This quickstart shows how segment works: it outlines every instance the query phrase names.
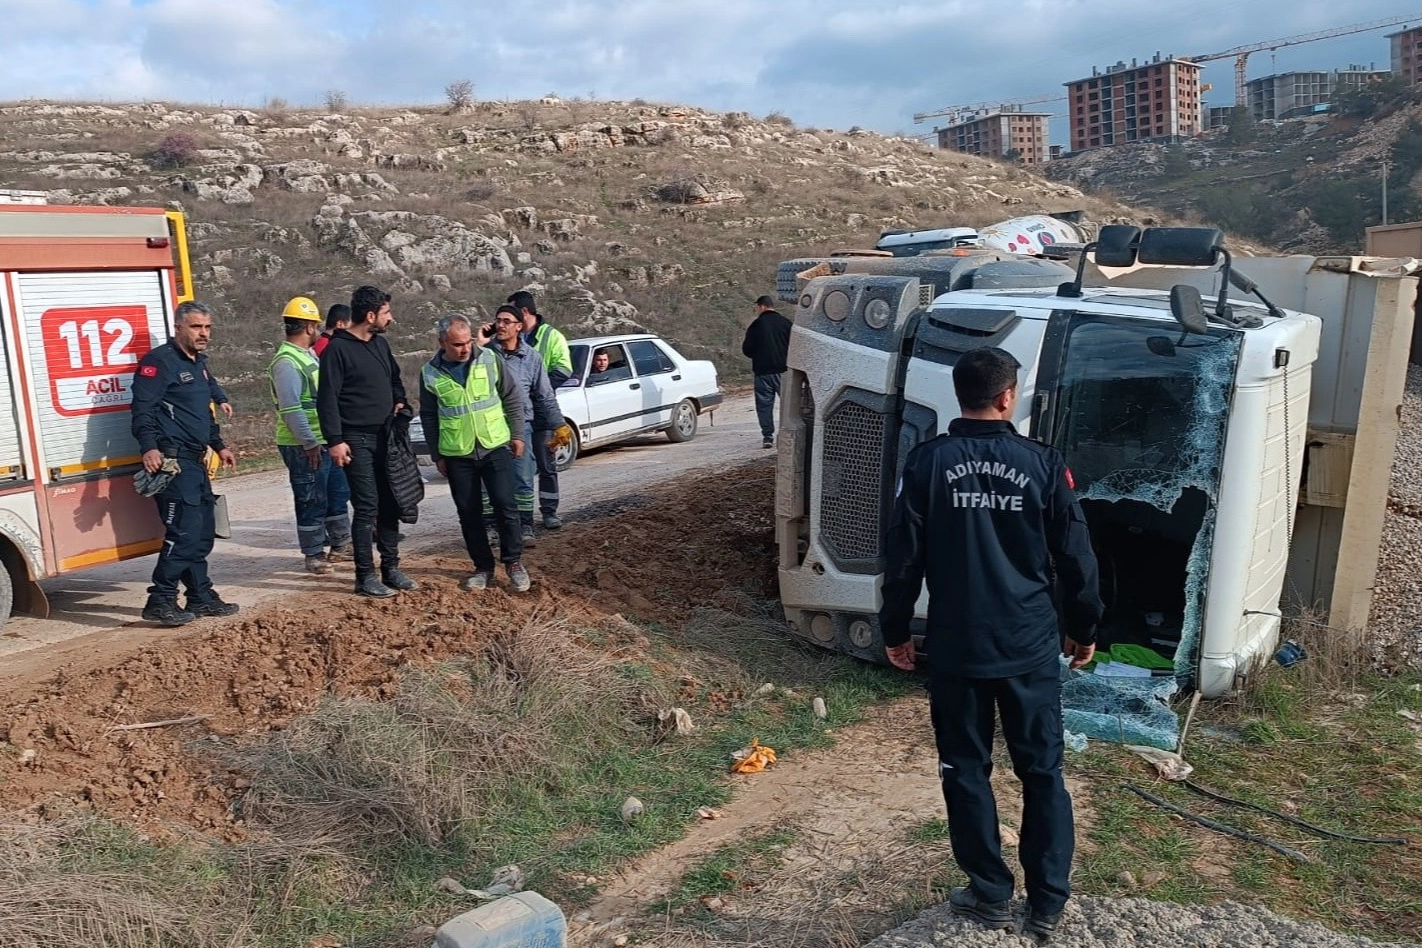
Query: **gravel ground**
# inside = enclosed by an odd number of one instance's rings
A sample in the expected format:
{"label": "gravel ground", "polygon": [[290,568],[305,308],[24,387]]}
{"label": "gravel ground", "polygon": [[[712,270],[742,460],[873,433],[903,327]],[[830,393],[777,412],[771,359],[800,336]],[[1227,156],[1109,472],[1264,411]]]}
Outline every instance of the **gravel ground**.
{"label": "gravel ground", "polygon": [[[1050,943],[1055,948],[1111,948],[1179,946],[1185,948],[1372,948],[1402,943],[1383,943],[1335,933],[1319,925],[1288,920],[1261,908],[1233,903],[1210,905],[1177,905],[1138,899],[1078,898],[1070,902],[1060,930]],[[864,948],[924,948],[947,945],[963,948],[1002,946],[1020,948],[1033,943],[1022,936],[984,929],[976,923],[951,914],[946,904],[922,911],[916,919],[868,943]]]}
{"label": "gravel ground", "polygon": [[1379,566],[1370,619],[1370,631],[1379,659],[1386,653],[1415,667],[1422,667],[1422,366],[1409,366],[1401,416],[1402,427],[1398,439],[1389,492],[1389,500],[1379,557]]}

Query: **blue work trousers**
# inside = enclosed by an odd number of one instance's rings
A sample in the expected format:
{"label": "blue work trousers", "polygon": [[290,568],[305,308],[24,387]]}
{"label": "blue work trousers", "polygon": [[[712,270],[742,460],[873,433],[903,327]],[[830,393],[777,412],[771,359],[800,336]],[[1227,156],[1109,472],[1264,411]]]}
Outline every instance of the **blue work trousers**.
{"label": "blue work trousers", "polygon": [[[536,468],[533,444],[534,433],[531,423],[526,425],[523,438],[525,446],[523,454],[517,458],[512,458],[513,493],[521,526],[532,526],[534,522],[534,483]],[[482,497],[482,512],[486,523],[495,523],[494,510],[489,494],[481,485],[480,490]]]}
{"label": "blue work trousers", "polygon": [[299,545],[304,556],[321,555],[327,547],[343,548],[350,543],[351,531],[347,506],[351,496],[344,470],[332,463],[326,448],[322,447],[318,466],[312,466],[303,447],[279,444],[278,449],[287,468],[294,501]]}

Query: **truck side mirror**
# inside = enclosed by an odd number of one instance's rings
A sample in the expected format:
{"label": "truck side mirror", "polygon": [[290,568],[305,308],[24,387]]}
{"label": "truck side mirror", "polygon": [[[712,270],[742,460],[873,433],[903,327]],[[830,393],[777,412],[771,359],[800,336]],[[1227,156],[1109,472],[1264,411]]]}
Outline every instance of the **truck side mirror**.
{"label": "truck side mirror", "polygon": [[1201,295],[1196,287],[1184,284],[1173,285],[1170,292],[1170,304],[1171,312],[1187,333],[1205,334],[1209,326]]}
{"label": "truck side mirror", "polygon": [[1136,246],[1141,234],[1140,229],[1132,225],[1117,225],[1104,225],[1100,230],[1095,248],[1095,261],[1098,266],[1109,267],[1129,267],[1135,264],[1137,255]]}
{"label": "truck side mirror", "polygon": [[1140,235],[1138,257],[1140,263],[1176,266],[1210,266],[1214,264],[1218,247],[1224,243],[1223,233],[1218,229],[1206,227],[1153,227],[1147,229]]}

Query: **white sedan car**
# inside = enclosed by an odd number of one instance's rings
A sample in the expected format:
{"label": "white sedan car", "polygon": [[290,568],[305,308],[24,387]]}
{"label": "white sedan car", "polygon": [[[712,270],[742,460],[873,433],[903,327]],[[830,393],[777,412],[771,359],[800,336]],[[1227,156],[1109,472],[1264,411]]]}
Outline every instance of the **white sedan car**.
{"label": "white sedan car", "polygon": [[[670,442],[689,441],[697,432],[700,414],[713,410],[722,402],[716,370],[711,361],[686,359],[663,339],[646,333],[569,340],[574,373],[557,391],[560,408],[573,433],[572,444],[555,452],[554,461],[559,471],[566,470],[583,450],[624,441],[644,434],[665,431]],[[423,431],[417,416],[409,430],[416,452],[428,454]],[[593,369],[597,354],[607,355],[607,368],[600,372]]]}
{"label": "white sedan car", "polygon": [[[714,409],[722,402],[715,365],[707,360],[687,360],[663,339],[646,333],[569,340],[574,373],[557,391],[560,407],[574,435],[572,444],[554,453],[558,470],[565,470],[583,450],[619,442],[647,433],[665,431],[670,442],[689,441],[697,432],[699,415]],[[599,353],[607,355],[607,370],[595,372],[594,363]]]}

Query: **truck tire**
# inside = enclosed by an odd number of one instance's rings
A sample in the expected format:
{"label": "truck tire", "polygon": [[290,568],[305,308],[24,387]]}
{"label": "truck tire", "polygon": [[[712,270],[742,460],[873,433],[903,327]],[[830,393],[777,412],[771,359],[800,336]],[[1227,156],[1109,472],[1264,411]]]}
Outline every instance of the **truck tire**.
{"label": "truck tire", "polygon": [[666,431],[668,439],[674,443],[681,443],[691,440],[695,435],[698,429],[699,418],[696,404],[690,399],[684,399],[675,406],[672,414],[671,425]]}

